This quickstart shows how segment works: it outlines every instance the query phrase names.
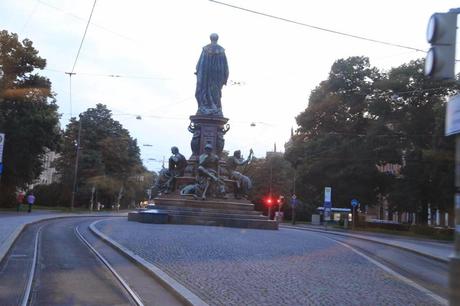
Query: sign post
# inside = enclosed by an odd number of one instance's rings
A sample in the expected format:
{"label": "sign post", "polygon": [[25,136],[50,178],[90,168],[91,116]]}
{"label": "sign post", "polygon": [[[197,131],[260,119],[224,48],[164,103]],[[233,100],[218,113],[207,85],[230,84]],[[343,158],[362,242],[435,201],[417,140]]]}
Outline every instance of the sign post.
{"label": "sign post", "polygon": [[353,199],[351,200],[352,212],[352,230],[356,229],[355,228],[356,218],[356,208],[359,204],[359,201],[357,199]]}
{"label": "sign post", "polygon": [[291,198],[290,204],[291,206],[291,220],[293,225],[295,225],[296,221],[296,208],[298,201],[295,194],[293,194]]}
{"label": "sign post", "polygon": [[452,305],[457,305],[460,301],[460,278],[457,276],[460,275],[460,95],[455,96],[450,98],[447,104],[446,113],[445,132],[445,136],[455,135],[455,194],[454,202],[455,218],[455,238],[454,253],[450,256],[449,267],[450,265],[449,274],[449,300]]}
{"label": "sign post", "polygon": [[331,198],[332,188],[330,187],[325,187],[324,194],[324,220],[326,230],[328,221],[330,221],[331,217],[332,203]]}
{"label": "sign post", "polygon": [[284,203],[284,196],[280,195],[277,201],[278,207],[278,214],[277,218],[276,218],[278,222],[281,222],[283,218],[281,216],[281,208]]}
{"label": "sign post", "polygon": [[0,181],[1,179],[1,178],[3,170],[3,151],[5,140],[5,135],[4,133],[0,133]]}

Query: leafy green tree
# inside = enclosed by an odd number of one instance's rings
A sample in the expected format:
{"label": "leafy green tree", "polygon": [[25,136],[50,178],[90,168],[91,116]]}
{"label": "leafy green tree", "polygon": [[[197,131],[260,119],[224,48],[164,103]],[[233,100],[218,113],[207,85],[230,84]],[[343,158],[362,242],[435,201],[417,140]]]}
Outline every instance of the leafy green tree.
{"label": "leafy green tree", "polygon": [[64,133],[61,156],[57,162],[57,169],[62,177],[63,183],[67,190],[71,189],[74,175],[74,169],[76,154],[76,147],[79,127],[81,123],[81,134],[78,179],[78,204],[88,203],[93,186],[97,189],[97,196],[101,203],[112,205],[118,201],[119,195],[123,196],[125,204],[135,192],[135,185],[141,181],[146,171],[140,159],[140,153],[136,139],[131,138],[128,131],[117,121],[112,118],[111,112],[105,105],[97,104],[95,108],[91,108],[80,115],[79,120],[72,118]]}
{"label": "leafy green tree", "polygon": [[36,69],[44,69],[46,65],[46,60],[40,57],[32,42],[25,38],[21,43],[16,34],[11,34],[4,30],[0,34],[0,68],[3,73],[3,77],[0,81],[0,132],[6,133],[3,160],[3,173],[0,183],[0,206],[10,206],[14,204],[14,194],[17,188],[24,188],[38,177],[42,170],[43,157],[47,149],[55,150],[59,141],[60,136],[58,107],[55,102],[54,94],[52,93],[50,80],[36,73]]}
{"label": "leafy green tree", "polygon": [[383,156],[379,156],[375,150],[377,140],[370,135],[380,132],[373,124],[373,119],[369,112],[369,98],[374,91],[374,84],[382,79],[382,74],[375,68],[370,66],[369,60],[364,57],[351,57],[336,61],[332,66],[329,78],[312,91],[307,109],[296,118],[299,126],[297,133],[286,148],[286,158],[297,168],[299,187],[297,193],[303,201],[307,200],[317,207],[323,204],[324,187],[332,187],[333,205],[337,207],[348,207],[351,199],[358,198],[363,204],[370,205],[374,203],[379,192],[384,186],[383,176],[377,171],[376,165],[382,162]]}

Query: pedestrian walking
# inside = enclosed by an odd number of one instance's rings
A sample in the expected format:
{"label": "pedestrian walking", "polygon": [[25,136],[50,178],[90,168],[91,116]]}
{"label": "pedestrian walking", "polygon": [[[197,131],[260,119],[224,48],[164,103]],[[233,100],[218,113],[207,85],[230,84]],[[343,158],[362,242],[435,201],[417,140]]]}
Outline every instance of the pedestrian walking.
{"label": "pedestrian walking", "polygon": [[28,213],[30,213],[32,209],[32,207],[36,199],[34,195],[32,194],[34,193],[30,193],[27,197],[27,201],[29,206]]}
{"label": "pedestrian walking", "polygon": [[17,199],[16,197],[17,203],[17,211],[18,213],[21,209],[21,205],[23,204],[25,196],[25,193],[22,191],[20,191],[17,195]]}

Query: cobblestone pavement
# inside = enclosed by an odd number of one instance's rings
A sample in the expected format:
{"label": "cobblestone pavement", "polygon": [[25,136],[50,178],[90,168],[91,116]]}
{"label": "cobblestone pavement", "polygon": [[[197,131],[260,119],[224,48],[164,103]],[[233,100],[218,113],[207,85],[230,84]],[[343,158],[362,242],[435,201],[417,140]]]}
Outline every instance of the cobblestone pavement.
{"label": "cobblestone pavement", "polygon": [[250,230],[230,228],[178,225],[143,224],[122,219],[114,219],[98,223],[98,229],[145,259],[156,265],[194,292],[211,305],[437,305],[435,301],[416,289],[395,278],[347,248],[316,233],[283,229],[278,231],[262,230]]}
{"label": "cobblestone pavement", "polygon": [[[414,237],[409,237],[379,233],[359,231],[341,230],[329,227],[328,232],[338,233],[355,237],[369,239],[379,242],[381,242],[416,251],[443,260],[448,261],[450,256],[454,250],[454,243],[449,241],[438,241]],[[295,226],[299,228],[323,231],[325,227],[321,226],[299,225]],[[286,224],[288,226],[292,226],[287,224]]]}

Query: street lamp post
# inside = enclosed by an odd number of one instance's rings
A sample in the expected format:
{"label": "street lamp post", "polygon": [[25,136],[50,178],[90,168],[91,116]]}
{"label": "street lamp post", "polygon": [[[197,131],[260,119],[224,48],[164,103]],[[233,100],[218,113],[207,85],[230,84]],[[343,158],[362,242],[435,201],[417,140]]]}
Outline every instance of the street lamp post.
{"label": "street lamp post", "polygon": [[72,193],[70,209],[72,212],[74,209],[74,205],[76,189],[77,181],[78,167],[80,151],[81,132],[82,124],[82,118],[83,117],[79,116],[79,122],[78,131],[77,142],[76,153],[75,164],[74,175]]}

